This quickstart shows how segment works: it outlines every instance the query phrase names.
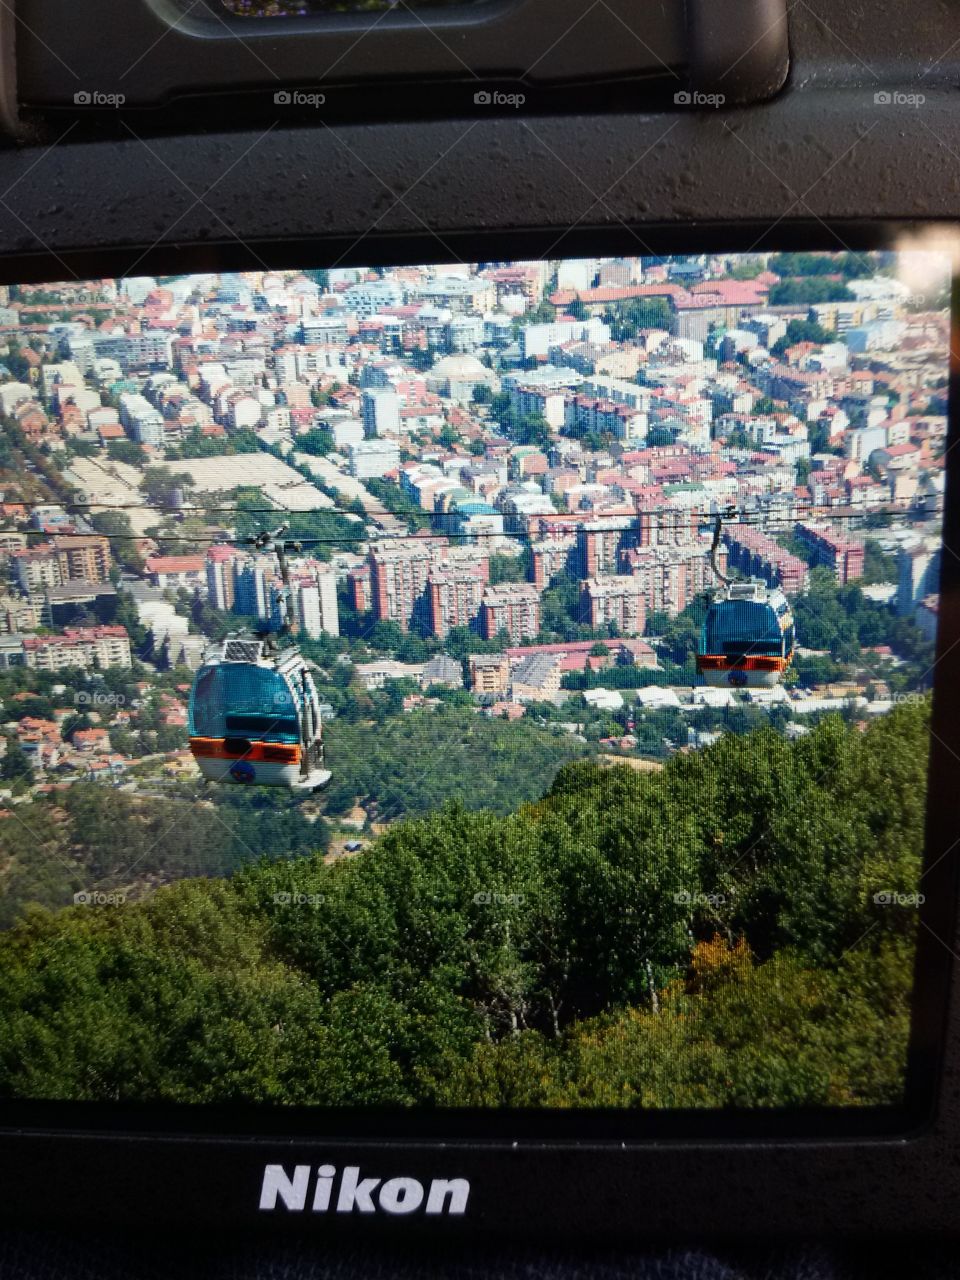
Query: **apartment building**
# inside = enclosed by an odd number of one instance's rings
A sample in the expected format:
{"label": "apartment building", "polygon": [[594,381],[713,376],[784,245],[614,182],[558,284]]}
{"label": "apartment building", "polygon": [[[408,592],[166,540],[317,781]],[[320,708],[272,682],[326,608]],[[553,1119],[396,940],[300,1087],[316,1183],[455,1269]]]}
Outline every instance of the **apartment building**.
{"label": "apartment building", "polygon": [[540,630],[540,601],[538,589],[533,584],[517,583],[488,587],[484,590],[480,612],[480,630],[484,639],[493,639],[502,631],[506,632],[513,643],[517,644],[526,639],[534,639]]}
{"label": "apartment building", "polygon": [[453,627],[469,627],[478,616],[486,581],[485,576],[479,566],[468,566],[461,568],[445,568],[430,572],[427,583],[427,620],[430,634],[444,639]]}
{"label": "apartment building", "polygon": [[70,581],[104,582],[109,579],[110,561],[109,539],[99,535],[81,536],[57,536],[49,542],[13,552],[13,561],[19,586],[27,593],[39,592],[48,587],[56,587]]}
{"label": "apartment building", "polygon": [[503,653],[469,655],[468,664],[471,689],[475,694],[501,696],[506,694],[509,688],[511,671],[508,656]]}
{"label": "apartment building", "polygon": [[438,566],[446,543],[444,539],[421,537],[414,540],[399,540],[395,543],[383,543],[371,549],[369,556],[371,604],[376,620],[396,622],[404,631],[409,629],[416,610],[426,590],[431,571]]}
{"label": "apartment building", "polygon": [[56,671],[69,667],[91,668],[95,665],[101,669],[132,666],[129,636],[123,626],[101,626],[99,627],[67,628],[63,635],[28,635],[22,637],[24,665],[39,670]]}
{"label": "apartment building", "polygon": [[622,552],[636,541],[636,519],[629,516],[601,518],[581,525],[577,530],[577,551],[576,558],[579,578],[591,578],[603,573],[617,573]]}
{"label": "apartment building", "polygon": [[795,527],[795,537],[814,553],[814,563],[832,569],[840,586],[864,576],[865,543],[837,534],[824,527],[799,523]]}
{"label": "apartment building", "polygon": [[581,583],[581,616],[595,630],[612,624],[621,635],[642,635],[646,620],[646,603],[643,579],[638,575],[612,575],[607,577],[587,579]]}

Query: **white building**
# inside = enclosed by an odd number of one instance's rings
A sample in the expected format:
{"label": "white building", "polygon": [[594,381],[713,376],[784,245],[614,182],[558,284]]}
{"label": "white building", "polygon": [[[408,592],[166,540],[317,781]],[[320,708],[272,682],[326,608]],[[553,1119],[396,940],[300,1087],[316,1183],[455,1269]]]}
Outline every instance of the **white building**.
{"label": "white building", "polygon": [[939,539],[922,538],[901,547],[898,554],[898,583],[896,610],[900,616],[912,616],[917,606],[928,597],[935,596],[939,589],[941,550]]}
{"label": "white building", "polygon": [[387,435],[398,435],[401,429],[400,416],[400,397],[394,390],[383,388],[374,388],[363,391],[362,405],[363,425],[368,436],[375,437]]}
{"label": "white building", "polygon": [[350,469],[353,476],[358,479],[379,478],[400,466],[400,452],[399,445],[389,440],[374,439],[361,441],[349,446]]}
{"label": "white building", "polygon": [[325,570],[316,572],[314,580],[300,583],[295,593],[295,605],[298,622],[307,638],[315,639],[324,633],[334,636],[339,636],[339,625],[336,580],[334,572]]}
{"label": "white building", "polygon": [[584,691],[583,696],[584,702],[589,706],[595,709],[609,711],[617,711],[622,709],[624,705],[623,695],[619,691],[600,688]]}
{"label": "white building", "polygon": [[329,427],[337,449],[359,443],[364,440],[364,424],[360,419],[349,417],[330,422]]}
{"label": "white building", "polygon": [[559,321],[523,326],[520,335],[521,354],[524,359],[547,356],[551,348],[560,346],[568,342],[587,342],[597,345],[609,344],[611,335],[610,326],[598,318],[592,318],[585,321]]}
{"label": "white building", "polygon": [[165,438],[163,416],[140,394],[124,393],[119,396],[121,422],[127,431],[137,442],[154,446],[163,446]]}

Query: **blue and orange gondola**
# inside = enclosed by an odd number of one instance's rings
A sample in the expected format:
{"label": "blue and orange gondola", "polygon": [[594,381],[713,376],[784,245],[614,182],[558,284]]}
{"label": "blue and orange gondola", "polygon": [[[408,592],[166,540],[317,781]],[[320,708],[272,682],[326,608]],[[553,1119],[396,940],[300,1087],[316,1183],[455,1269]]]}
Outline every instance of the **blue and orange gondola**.
{"label": "blue and orange gondola", "polygon": [[701,631],[696,656],[697,669],[705,684],[712,687],[735,688],[769,688],[779,683],[792,660],[795,642],[794,620],[787,598],[779,587],[770,588],[758,580],[732,581],[723,574],[717,563],[723,519],[731,519],[736,512],[730,510],[717,516],[710,556],[712,567],[723,586],[711,602]]}

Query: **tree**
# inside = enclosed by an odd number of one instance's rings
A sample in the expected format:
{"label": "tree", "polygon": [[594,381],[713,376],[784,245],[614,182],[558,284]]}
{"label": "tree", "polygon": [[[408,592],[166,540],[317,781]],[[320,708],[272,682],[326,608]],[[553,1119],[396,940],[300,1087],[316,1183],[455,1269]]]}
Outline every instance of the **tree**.
{"label": "tree", "polygon": [[122,440],[110,440],[107,445],[107,455],[112,460],[122,462],[140,468],[144,467],[147,462],[147,455],[142,446],[133,440],[126,439]]}
{"label": "tree", "polygon": [[861,278],[875,274],[880,263],[875,254],[851,252],[835,253],[785,253],[774,255],[769,259],[768,269],[782,277],[813,277],[823,275],[840,274],[846,279]]}
{"label": "tree", "polygon": [[329,292],[329,271],[325,269],[311,269],[304,272],[307,278],[315,282],[319,287],[322,293]]}
{"label": "tree", "polygon": [[544,417],[539,414],[527,414],[518,419],[512,433],[517,442],[522,445],[534,445],[540,448],[548,447],[552,434],[550,426]]}
{"label": "tree", "polygon": [[165,467],[159,466],[150,466],[144,472],[141,483],[145,496],[150,505],[158,507],[174,507],[177,493],[187,493],[192,485],[191,477],[185,473],[176,473]]}
{"label": "tree", "polygon": [[812,320],[790,320],[787,325],[786,332],[771,348],[772,354],[781,358],[788,347],[804,342],[820,345],[834,341],[836,336]]}
{"label": "tree", "polygon": [[636,338],[639,331],[643,329],[665,329],[673,333],[674,323],[674,316],[672,304],[668,298],[655,296],[632,299],[624,303],[620,303],[606,312],[606,319],[610,324],[614,341],[628,341]]}
{"label": "tree", "polygon": [[836,301],[854,301],[854,295],[845,283],[837,281],[811,277],[786,280],[779,284],[771,287],[768,296],[768,301],[771,306],[803,305]]}
{"label": "tree", "polygon": [[751,280],[763,272],[764,266],[761,257],[745,256],[734,261],[728,271],[730,278],[738,280]]}
{"label": "tree", "polygon": [[879,543],[874,539],[867,538],[865,542],[864,569],[862,581],[867,584],[898,582],[898,567],[896,557],[885,553]]}
{"label": "tree", "polygon": [[[922,699],[857,732],[833,715],[794,745],[768,728],[672,759],[655,776],[575,758],[576,744],[539,727],[489,721],[455,705],[388,720],[371,739],[368,727],[334,721],[341,761],[356,773],[342,781],[342,807],[362,794],[367,811],[385,816],[408,801],[412,755],[426,787],[406,821],[394,823],[356,858],[327,863],[322,834],[284,801],[232,788],[220,800],[224,819],[179,799],[151,800],[78,783],[56,802],[30,801],[23,814],[36,841],[0,823],[0,855],[5,875],[0,942],[0,1093],[103,1101],[262,1102],[308,1105],[703,1107],[883,1105],[903,1096],[916,913],[883,905],[877,895],[916,892],[923,848],[929,707]],[[106,914],[64,904],[85,884],[114,883],[136,857],[161,880],[189,876]],[[491,813],[488,788],[508,780],[524,791],[521,809]],[[434,803],[440,778],[466,792],[462,801]],[[229,834],[237,826],[264,857],[253,860]]]}
{"label": "tree", "polygon": [[137,546],[138,541],[126,512],[107,510],[95,513],[90,518],[90,522],[95,530],[111,539],[111,552],[123,567],[134,573],[142,572],[144,560]]}
{"label": "tree", "polygon": [[316,456],[323,456],[335,449],[335,444],[332,432],[324,427],[315,427],[296,436],[295,441],[295,447],[297,451],[306,453]]}
{"label": "tree", "polygon": [[0,764],[0,775],[6,781],[14,782],[19,781],[30,782],[33,777],[33,769],[28,756],[15,736],[6,736],[6,749]]}
{"label": "tree", "polygon": [[530,562],[531,558],[529,548],[525,547],[520,556],[513,556],[497,553],[491,554],[488,561],[489,567],[489,579],[492,586],[504,583],[524,582],[530,575]]}
{"label": "tree", "polygon": [[79,730],[86,730],[93,727],[93,722],[88,714],[84,713],[69,716],[65,719],[61,727],[61,738],[64,742],[69,741],[73,733]]}

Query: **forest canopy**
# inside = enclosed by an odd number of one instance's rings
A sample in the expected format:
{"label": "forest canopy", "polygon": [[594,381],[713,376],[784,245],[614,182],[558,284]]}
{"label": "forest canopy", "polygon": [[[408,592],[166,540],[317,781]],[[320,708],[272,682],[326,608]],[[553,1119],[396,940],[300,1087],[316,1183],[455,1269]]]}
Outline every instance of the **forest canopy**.
{"label": "forest canopy", "polygon": [[329,863],[322,854],[243,865],[228,879],[186,881],[120,907],[32,910],[0,939],[0,1093],[37,1098],[269,1102],[324,1105],[772,1106],[886,1104],[902,1096],[916,912],[899,900],[918,891],[928,747],[927,702],[899,707],[861,734],[834,716],[793,744],[769,728],[673,759],[656,775],[576,761],[562,768],[544,797],[505,817],[453,803],[422,818],[397,823],[358,856]]}

